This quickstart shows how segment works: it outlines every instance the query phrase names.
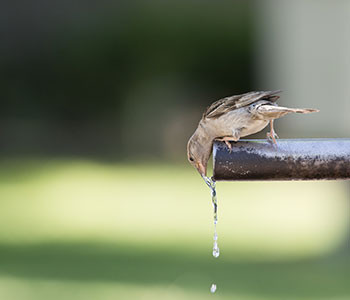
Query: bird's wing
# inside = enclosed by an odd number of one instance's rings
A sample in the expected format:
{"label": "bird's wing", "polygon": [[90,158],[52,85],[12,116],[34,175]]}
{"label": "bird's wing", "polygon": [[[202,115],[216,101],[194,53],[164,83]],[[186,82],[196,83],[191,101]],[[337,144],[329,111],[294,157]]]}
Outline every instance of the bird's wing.
{"label": "bird's wing", "polygon": [[281,90],[274,91],[266,91],[250,92],[245,94],[228,97],[219,100],[215,102],[207,108],[203,115],[203,119],[208,118],[217,118],[224,114],[228,112],[242,107],[247,106],[257,101],[262,100],[268,100],[274,102],[278,100],[279,96],[276,96],[277,93],[281,92]]}

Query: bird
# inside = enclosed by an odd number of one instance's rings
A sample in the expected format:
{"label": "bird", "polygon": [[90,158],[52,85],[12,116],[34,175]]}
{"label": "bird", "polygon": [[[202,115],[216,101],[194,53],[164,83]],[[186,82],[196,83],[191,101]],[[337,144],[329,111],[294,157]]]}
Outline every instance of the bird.
{"label": "bird", "polygon": [[290,113],[306,113],[319,112],[319,109],[301,108],[291,108],[279,106],[275,102],[280,98],[279,94],[281,90],[273,91],[255,91],[223,98],[211,104],[204,112],[196,130],[190,138],[187,144],[187,155],[189,163],[196,168],[201,176],[206,178],[207,170],[207,164],[212,151],[213,142],[216,140],[225,142],[229,150],[232,150],[231,141],[236,142],[242,137],[256,133],[260,131],[270,124],[270,130],[267,134],[267,138],[275,145],[277,145],[276,139],[278,137],[274,129],[274,120]]}

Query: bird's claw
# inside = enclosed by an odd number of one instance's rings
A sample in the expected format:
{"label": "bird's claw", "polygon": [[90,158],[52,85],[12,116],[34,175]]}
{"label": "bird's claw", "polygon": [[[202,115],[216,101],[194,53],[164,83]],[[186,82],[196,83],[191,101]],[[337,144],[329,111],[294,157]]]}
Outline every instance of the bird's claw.
{"label": "bird's claw", "polygon": [[231,141],[233,140],[231,139],[230,139],[223,137],[225,138],[216,138],[215,140],[217,141],[224,142],[229,150],[230,154],[232,151],[232,146],[230,142]]}
{"label": "bird's claw", "polygon": [[279,136],[275,133],[277,132],[274,132],[270,133],[272,132],[267,132],[267,138],[271,139],[272,138],[277,138],[278,140]]}
{"label": "bird's claw", "polygon": [[278,139],[280,137],[276,134],[277,133],[273,131],[271,132],[267,132],[267,139],[271,142],[273,142],[273,144],[277,145],[276,138]]}
{"label": "bird's claw", "polygon": [[229,150],[229,153],[233,152],[232,151],[232,146],[230,142],[226,140],[225,139],[225,144],[226,144]]}

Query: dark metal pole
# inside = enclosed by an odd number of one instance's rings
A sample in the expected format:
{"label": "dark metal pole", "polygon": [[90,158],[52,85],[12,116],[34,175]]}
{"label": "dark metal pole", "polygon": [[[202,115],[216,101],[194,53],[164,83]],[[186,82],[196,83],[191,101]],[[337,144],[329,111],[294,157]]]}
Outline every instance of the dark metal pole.
{"label": "dark metal pole", "polygon": [[213,148],[213,162],[214,164],[213,177],[215,181],[224,180],[314,180],[325,179],[329,180],[342,179],[350,179],[350,139],[300,139],[296,140],[277,140],[277,146],[266,140],[241,140],[236,143],[232,143],[232,151],[230,152],[227,146],[222,142],[215,142]]}

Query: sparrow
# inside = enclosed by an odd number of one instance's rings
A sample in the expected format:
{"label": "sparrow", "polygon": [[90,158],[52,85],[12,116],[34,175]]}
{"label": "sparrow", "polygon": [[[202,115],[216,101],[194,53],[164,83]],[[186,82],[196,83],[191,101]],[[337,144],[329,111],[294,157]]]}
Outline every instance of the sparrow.
{"label": "sparrow", "polygon": [[260,131],[270,124],[270,132],[267,133],[267,138],[276,145],[276,138],[278,138],[273,125],[274,120],[283,116],[289,113],[309,113],[320,111],[316,109],[306,109],[282,107],[277,105],[276,101],[280,98],[277,94],[282,90],[274,91],[256,91],[224,98],[217,101],[212,104],[207,108],[202,117],[197,128],[189,140],[187,146],[187,154],[190,164],[196,168],[202,177],[207,175],[207,163],[211,154],[214,140],[225,142],[229,150],[232,150],[231,140],[235,142],[242,137],[256,133]]}

